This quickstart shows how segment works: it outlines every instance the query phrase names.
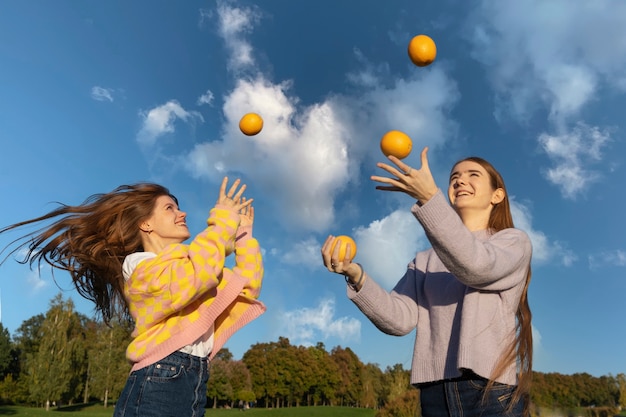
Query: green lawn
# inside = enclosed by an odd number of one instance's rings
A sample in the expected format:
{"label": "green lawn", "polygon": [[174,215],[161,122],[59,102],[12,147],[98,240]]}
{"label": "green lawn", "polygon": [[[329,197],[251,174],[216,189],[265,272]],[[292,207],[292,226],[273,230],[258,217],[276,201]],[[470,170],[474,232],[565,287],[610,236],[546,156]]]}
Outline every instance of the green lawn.
{"label": "green lawn", "polygon": [[[216,416],[223,417],[228,416],[249,417],[374,417],[376,413],[375,410],[340,407],[299,407],[275,409],[270,409],[260,408],[247,410],[244,412],[238,409],[206,409],[206,417]],[[34,417],[64,417],[111,417],[113,413],[113,407],[109,406],[106,410],[102,405],[81,405],[56,409],[55,407],[48,412],[41,408],[34,408],[15,406],[0,406],[0,417],[10,416],[19,417],[25,416]]]}

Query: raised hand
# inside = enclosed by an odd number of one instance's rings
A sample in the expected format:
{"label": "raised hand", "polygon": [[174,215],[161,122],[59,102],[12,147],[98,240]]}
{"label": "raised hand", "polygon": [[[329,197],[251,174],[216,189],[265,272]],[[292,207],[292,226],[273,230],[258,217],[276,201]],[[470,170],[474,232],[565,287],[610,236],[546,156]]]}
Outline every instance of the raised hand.
{"label": "raised hand", "polygon": [[393,156],[389,156],[389,160],[394,163],[397,167],[382,163],[378,163],[377,166],[388,172],[396,178],[390,178],[378,176],[371,176],[371,180],[387,185],[378,185],[375,189],[386,191],[398,191],[403,192],[423,203],[427,201],[437,193],[438,189],[430,170],[428,163],[427,154],[428,148],[426,147],[422,150],[421,157],[421,169],[415,169],[406,164],[399,159]]}
{"label": "raised hand", "polygon": [[[250,204],[243,207],[239,210],[240,218],[240,226],[252,226],[254,221],[254,207]],[[245,197],[242,197],[242,204],[247,201]]]}
{"label": "raised hand", "polygon": [[224,177],[221,185],[217,204],[233,208],[241,214],[241,211],[251,205],[254,199],[247,199],[242,196],[246,188],[245,184],[240,185],[240,179],[235,180],[230,188],[226,191],[228,184],[228,177]]}

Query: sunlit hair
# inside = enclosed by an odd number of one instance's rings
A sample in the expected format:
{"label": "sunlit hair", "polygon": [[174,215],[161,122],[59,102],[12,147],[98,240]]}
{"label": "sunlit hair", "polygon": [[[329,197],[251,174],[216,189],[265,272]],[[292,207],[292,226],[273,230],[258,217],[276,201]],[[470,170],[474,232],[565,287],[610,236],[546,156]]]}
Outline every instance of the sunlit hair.
{"label": "sunlit hair", "polygon": [[42,261],[55,268],[69,272],[73,282],[80,295],[95,303],[97,312],[107,324],[113,319],[128,319],[128,309],[123,294],[124,279],[122,273],[122,263],[127,255],[143,249],[139,225],[152,215],[157,198],[161,196],[169,196],[176,200],[165,187],[150,183],[140,183],[133,185],[123,185],[108,193],[91,195],[82,205],[72,206],[62,204],[56,209],[42,216],[14,224],[0,229],[0,233],[49,220],[53,222],[11,242],[2,252],[11,246],[16,246],[1,262],[5,262],[9,256],[25,249],[27,253],[17,262],[40,268]]}
{"label": "sunlit hair", "polygon": [[[516,364],[518,372],[518,383],[511,402],[510,408],[524,397],[526,401],[524,413],[527,416],[530,399],[530,389],[532,377],[532,367],[533,345],[531,322],[532,316],[527,298],[529,285],[531,278],[531,268],[528,264],[528,270],[523,290],[516,314],[516,336],[512,343],[506,348],[495,367],[487,387],[487,391],[492,388],[496,379],[502,375],[511,364]],[[504,191],[504,199],[499,203],[493,206],[488,223],[488,229],[493,233],[505,229],[514,227],[508,195],[502,176],[488,161],[478,157],[469,157],[457,162],[454,166],[462,162],[467,161],[478,163],[486,171],[490,178],[492,190],[500,188]]]}

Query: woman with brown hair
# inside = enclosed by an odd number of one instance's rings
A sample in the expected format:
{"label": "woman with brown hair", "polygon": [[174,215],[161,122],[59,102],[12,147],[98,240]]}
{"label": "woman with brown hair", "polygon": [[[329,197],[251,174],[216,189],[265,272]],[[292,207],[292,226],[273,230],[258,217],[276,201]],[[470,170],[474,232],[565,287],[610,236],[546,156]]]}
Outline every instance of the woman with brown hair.
{"label": "woman with brown hair", "polygon": [[[121,186],[109,193],[93,195],[79,206],[64,205],[43,216],[5,227],[0,233],[49,220],[53,222],[13,242],[20,242],[11,254],[26,248],[22,263],[37,264],[45,263],[69,273],[78,292],[95,303],[97,311],[108,324],[117,317],[131,317],[134,321],[133,339],[127,349],[127,357],[132,366],[126,385],[116,404],[115,417],[186,416],[204,416],[209,362],[233,333],[265,311],[265,306],[258,300],[263,274],[263,266],[259,245],[252,235],[254,217],[253,200],[242,197],[246,187],[236,180],[228,190],[228,178],[223,178],[216,205],[210,211],[207,227],[188,244],[183,244],[190,236],[185,213],[179,208],[177,199],[164,187],[149,183]],[[236,264],[232,270],[224,266],[225,259],[234,252]]]}
{"label": "woman with brown hair", "polygon": [[418,171],[393,156],[388,157],[396,166],[380,163],[376,165],[393,177],[372,176],[379,190],[402,192],[417,200],[411,210],[423,228],[433,248],[418,253],[408,266],[407,271],[391,292],[387,292],[365,273],[360,264],[349,261],[354,248],[348,248],[344,259],[339,259],[339,245],[332,251],[335,236],[329,236],[322,249],[323,261],[328,270],[346,276],[348,296],[381,331],[394,335],[404,335],[416,328],[416,336],[411,373],[411,383],[419,389],[423,417],[462,417],[528,416],[530,381],[532,374],[532,342],[531,315],[527,298],[532,248],[528,235],[513,226],[508,196],[502,177],[489,162],[477,157],[466,158],[456,163],[451,170],[448,187],[449,204],[430,173],[426,147],[421,154],[422,166]]}

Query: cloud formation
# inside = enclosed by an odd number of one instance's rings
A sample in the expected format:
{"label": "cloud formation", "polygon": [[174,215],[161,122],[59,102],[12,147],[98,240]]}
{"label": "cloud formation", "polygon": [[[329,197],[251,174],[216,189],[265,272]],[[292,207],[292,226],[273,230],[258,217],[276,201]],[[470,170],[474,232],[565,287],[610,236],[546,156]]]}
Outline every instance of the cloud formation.
{"label": "cloud formation", "polygon": [[606,267],[614,266],[621,267],[626,266],[626,251],[619,249],[615,249],[617,250],[606,251],[595,254],[589,255],[588,260],[590,269],[596,269]]}
{"label": "cloud formation", "polygon": [[564,266],[571,266],[578,258],[564,243],[557,241],[551,241],[544,232],[534,229],[532,223],[532,214],[530,208],[517,200],[510,198],[512,216],[516,227],[526,232],[531,240],[533,251],[533,263],[544,264],[555,261]]}
{"label": "cloud formation", "polygon": [[355,230],[354,236],[358,249],[358,255],[366,271],[379,283],[389,291],[405,273],[408,265],[414,258],[417,252],[430,246],[421,227],[409,209],[405,209],[394,211],[382,219],[373,221],[369,225],[360,227]]}
{"label": "cloud formation", "polygon": [[544,174],[549,181],[559,187],[564,198],[573,199],[589,187],[589,185],[598,180],[600,175],[599,170],[594,169],[602,159],[602,149],[611,140],[607,130],[601,130],[597,127],[592,127],[579,123],[571,131],[558,135],[551,135],[544,133],[539,136],[538,141],[544,151],[553,163],[553,167],[547,169]]}
{"label": "cloud formation", "polygon": [[112,102],[114,101],[113,96],[113,90],[111,89],[105,88],[98,86],[94,86],[91,90],[91,98],[97,101],[107,101]]}
{"label": "cloud formation", "polygon": [[291,343],[299,345],[308,346],[314,345],[320,340],[325,341],[331,338],[338,339],[344,343],[355,343],[360,341],[361,322],[356,319],[348,317],[335,317],[335,298],[328,298],[320,301],[316,307],[310,308],[302,308],[286,312],[280,317],[283,317],[280,333],[289,339]]}
{"label": "cloud formation", "polygon": [[560,188],[564,198],[572,199],[584,192],[597,177],[592,167],[599,159],[599,148],[610,139],[606,129],[580,124],[583,110],[593,105],[599,92],[604,88],[626,91],[626,42],[614,40],[626,39],[626,4],[620,0],[586,2],[526,0],[511,3],[494,0],[483,0],[474,11],[466,29],[473,46],[473,56],[484,65],[495,91],[497,105],[495,113],[497,119],[511,118],[526,124],[538,110],[547,110],[547,119],[553,126],[555,133],[543,133],[538,136],[539,145],[555,165],[545,171],[546,180]]}
{"label": "cloud formation", "polygon": [[168,133],[173,133],[175,130],[175,122],[179,119],[186,122],[195,119],[203,121],[202,117],[199,112],[185,110],[177,100],[170,100],[164,104],[146,111],[139,112],[142,119],[142,126],[137,135],[137,140],[141,146],[151,146],[155,144],[158,138]]}

